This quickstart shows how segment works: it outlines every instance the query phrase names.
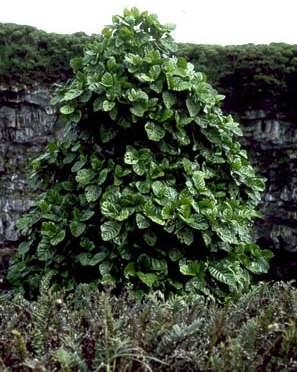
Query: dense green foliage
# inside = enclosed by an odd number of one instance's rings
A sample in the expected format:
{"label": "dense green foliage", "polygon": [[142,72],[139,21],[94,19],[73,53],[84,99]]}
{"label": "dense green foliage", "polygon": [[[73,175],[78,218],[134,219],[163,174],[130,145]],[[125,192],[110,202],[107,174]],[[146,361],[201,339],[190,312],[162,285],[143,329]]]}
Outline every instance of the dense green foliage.
{"label": "dense green foliage", "polygon": [[25,84],[30,85],[35,82],[47,84],[55,83],[56,81],[68,79],[71,73],[69,66],[69,60],[76,55],[81,54],[83,49],[93,38],[82,33],[77,33],[70,35],[63,35],[51,33],[47,33],[29,26],[21,26],[13,24],[0,24],[0,81],[9,85],[18,84]]}
{"label": "dense green foliage", "polygon": [[252,108],[257,110],[257,108],[270,110],[283,111],[294,119],[297,119],[297,111],[295,103],[297,94],[297,45],[290,45],[282,43],[278,44],[274,43],[269,45],[257,45],[249,44],[241,46],[225,46],[185,44],[180,45],[179,52],[180,55],[186,55],[196,68],[206,73],[211,82],[222,92],[226,95],[226,100],[224,104],[224,108],[229,111],[240,113],[246,109]]}
{"label": "dense green foliage", "polygon": [[[297,94],[297,46],[285,44],[226,46],[185,44],[179,44],[178,54],[187,57],[194,65],[196,69],[206,73],[211,83],[221,92],[227,96],[223,106],[227,111],[240,112],[250,107],[257,108],[263,108],[269,99],[269,109],[272,108],[271,101],[277,105],[276,110],[282,109],[289,115],[297,118],[297,112],[295,103]],[[29,85],[35,82],[51,83],[67,79],[73,75],[68,62],[70,58],[80,54],[95,37],[79,33],[68,35],[63,35],[48,33],[36,29],[32,27],[0,23],[0,81],[9,84],[25,84]]]}
{"label": "dense green foliage", "polygon": [[177,296],[165,301],[159,293],[152,294],[140,304],[130,296],[115,297],[81,286],[74,295],[65,300],[62,293],[48,291],[44,281],[41,295],[36,302],[29,302],[20,296],[13,298],[0,298],[0,365],[1,371],[107,371],[111,372],[138,371],[239,371],[245,372],[264,371],[297,371],[297,289],[281,282],[272,286],[265,284],[256,286],[247,294],[223,306],[219,306],[200,297],[191,295]]}
{"label": "dense green foliage", "polygon": [[195,71],[192,64],[173,55],[176,46],[170,35],[171,27],[161,25],[155,16],[133,9],[113,18],[113,25],[105,28],[100,36],[81,57],[73,58],[74,78],[60,88],[55,100],[66,122],[65,137],[58,143],[52,143],[42,155],[33,161],[34,182],[43,186],[45,190],[33,210],[18,221],[18,227],[24,238],[10,268],[8,278],[14,285],[22,286],[33,291],[38,288],[42,275],[52,271],[56,282],[72,290],[79,281],[91,281],[120,288],[128,284],[138,290],[158,288],[165,292],[173,292],[188,289],[214,295],[245,290],[249,286],[251,274],[267,272],[270,252],[259,248],[252,240],[251,231],[253,220],[259,215],[255,210],[265,183],[255,173],[238,141],[241,131],[230,115],[224,116],[218,104],[223,98],[207,83],[203,74]]}

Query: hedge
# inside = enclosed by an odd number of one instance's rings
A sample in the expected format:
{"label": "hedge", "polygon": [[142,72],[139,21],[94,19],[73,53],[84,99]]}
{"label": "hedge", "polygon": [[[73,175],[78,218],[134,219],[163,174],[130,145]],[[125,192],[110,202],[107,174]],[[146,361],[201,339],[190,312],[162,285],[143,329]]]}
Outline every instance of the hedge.
{"label": "hedge", "polygon": [[[236,46],[179,44],[179,53],[187,56],[197,69],[206,73],[214,86],[227,97],[224,109],[239,113],[249,108],[265,108],[285,111],[292,118],[297,118],[297,111],[295,103],[297,92],[297,45],[290,45],[282,43],[267,45],[255,45],[251,44]],[[0,28],[0,81],[7,84],[21,84],[31,85],[36,81],[45,84],[51,84],[57,81],[67,79],[72,75],[69,66],[69,59],[81,52],[86,45],[95,35],[89,36],[83,33],[77,33],[70,35],[64,35],[44,32],[33,27],[1,23]]]}

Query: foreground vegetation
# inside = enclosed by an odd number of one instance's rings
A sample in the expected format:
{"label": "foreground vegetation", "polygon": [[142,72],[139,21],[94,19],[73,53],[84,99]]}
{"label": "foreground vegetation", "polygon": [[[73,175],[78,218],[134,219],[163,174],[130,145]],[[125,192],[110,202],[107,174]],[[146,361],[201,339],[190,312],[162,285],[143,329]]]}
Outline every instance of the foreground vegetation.
{"label": "foreground vegetation", "polygon": [[115,297],[94,289],[90,290],[85,286],[80,286],[72,296],[64,297],[62,293],[52,293],[44,280],[41,294],[36,302],[29,302],[19,295],[13,298],[5,297],[0,298],[0,366],[1,371],[156,371],[297,371],[297,289],[288,284],[280,283],[272,285],[260,284],[252,288],[249,293],[223,305],[219,305],[196,295],[176,296],[165,301],[159,292],[155,292],[139,303],[130,295]]}

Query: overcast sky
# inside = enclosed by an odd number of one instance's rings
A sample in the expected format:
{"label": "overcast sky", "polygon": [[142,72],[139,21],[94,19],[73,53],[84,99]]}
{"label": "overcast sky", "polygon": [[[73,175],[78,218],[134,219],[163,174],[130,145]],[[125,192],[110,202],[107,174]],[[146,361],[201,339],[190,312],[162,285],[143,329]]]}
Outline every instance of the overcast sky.
{"label": "overcast sky", "polygon": [[214,44],[224,44],[263,43],[278,42],[297,43],[297,0],[145,0],[20,0],[0,0],[0,22],[10,22],[29,25],[51,32],[68,33],[83,31],[89,34],[94,33],[99,33],[103,26],[110,23],[112,15],[121,13],[124,8],[135,6],[142,10],[147,10],[157,14],[162,22],[176,24],[176,30],[174,34],[177,41],[186,42]]}

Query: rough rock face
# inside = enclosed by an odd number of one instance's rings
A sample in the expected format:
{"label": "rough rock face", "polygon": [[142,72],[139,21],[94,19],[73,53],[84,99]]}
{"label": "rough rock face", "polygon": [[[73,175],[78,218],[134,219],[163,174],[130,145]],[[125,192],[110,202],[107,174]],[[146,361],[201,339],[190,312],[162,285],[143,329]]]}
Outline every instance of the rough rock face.
{"label": "rough rock face", "polygon": [[[258,241],[262,246],[272,249],[276,255],[272,269],[272,276],[276,278],[293,279],[297,268],[297,125],[286,120],[286,115],[280,112],[271,105],[274,109],[256,110],[249,110],[239,117],[244,133],[243,143],[248,150],[255,165],[267,179],[266,192],[263,197],[262,209],[264,216],[263,221],[259,221],[256,226],[256,234]],[[9,256],[13,251],[18,237],[15,228],[16,218],[31,206],[34,196],[30,191],[25,173],[28,160],[43,148],[46,143],[56,134],[58,126],[56,113],[50,104],[50,88],[38,86],[36,88],[18,90],[0,86],[0,276]]]}
{"label": "rough rock face", "polygon": [[30,191],[26,174],[26,168],[30,158],[34,157],[36,153],[40,152],[45,145],[53,135],[55,125],[57,120],[55,112],[50,103],[50,91],[48,88],[39,86],[32,89],[26,89],[8,88],[4,86],[0,86],[0,272],[6,264],[10,253],[14,250],[15,243],[18,238],[15,227],[15,223],[18,217],[31,206],[34,196]]}
{"label": "rough rock face", "polygon": [[275,256],[272,263],[272,267],[271,278],[295,279],[297,266],[297,127],[295,123],[287,121],[286,114],[278,112],[274,109],[270,110],[247,111],[240,119],[244,133],[244,144],[248,150],[255,166],[258,167],[260,173],[266,177],[266,190],[262,200],[262,210],[264,218],[256,224],[256,235],[259,244],[274,251]]}

